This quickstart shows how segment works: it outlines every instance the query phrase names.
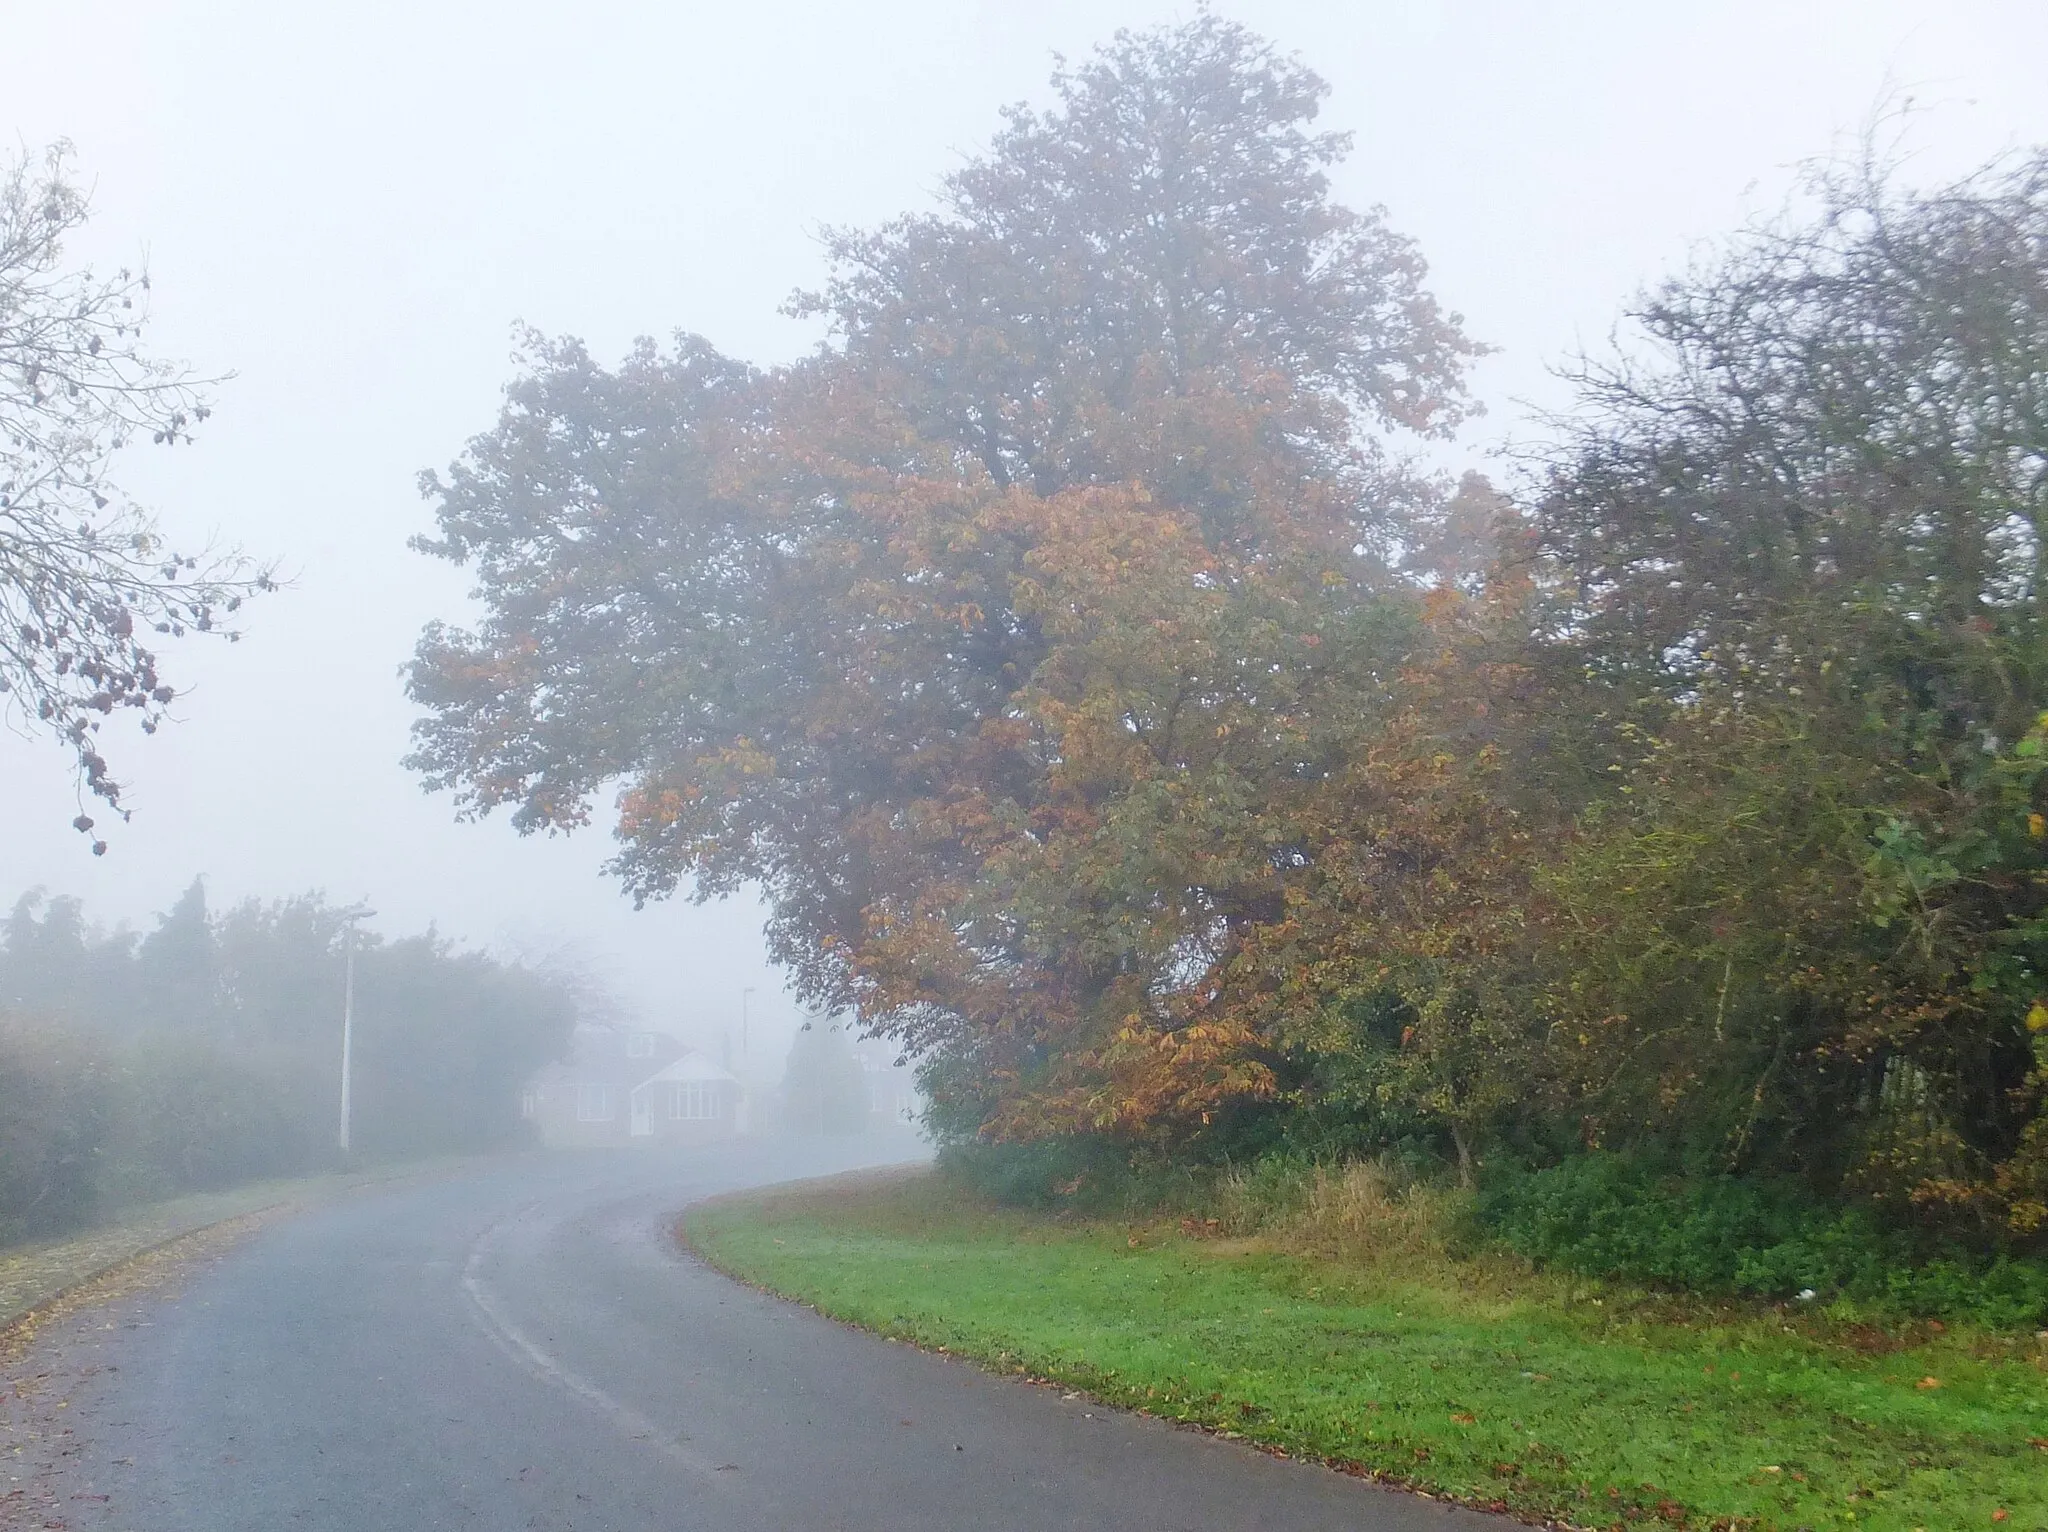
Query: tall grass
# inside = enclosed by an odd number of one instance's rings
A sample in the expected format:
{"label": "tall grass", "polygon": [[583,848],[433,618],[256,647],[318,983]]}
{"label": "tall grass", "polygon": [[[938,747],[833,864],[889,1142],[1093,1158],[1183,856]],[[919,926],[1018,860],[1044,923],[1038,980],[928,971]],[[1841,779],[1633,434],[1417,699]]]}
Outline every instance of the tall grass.
{"label": "tall grass", "polygon": [[1213,1187],[1212,1231],[1239,1236],[1265,1236],[1282,1244],[1349,1261],[1376,1264],[1390,1259],[1439,1260],[1457,1244],[1468,1199],[1454,1189],[1416,1176],[1409,1167],[1380,1157],[1333,1164],[1271,1161],[1225,1173]]}

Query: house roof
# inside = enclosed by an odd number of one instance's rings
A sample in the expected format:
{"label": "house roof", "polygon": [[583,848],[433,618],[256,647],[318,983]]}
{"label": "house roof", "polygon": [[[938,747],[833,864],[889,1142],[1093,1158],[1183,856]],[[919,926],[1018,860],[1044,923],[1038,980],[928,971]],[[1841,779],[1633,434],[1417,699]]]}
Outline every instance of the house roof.
{"label": "house roof", "polygon": [[680,1047],[685,1045],[680,1037],[662,1027],[607,1021],[581,1021],[573,1028],[572,1037],[579,1044],[602,1042],[620,1043],[637,1036],[653,1036]]}
{"label": "house roof", "polygon": [[737,1083],[737,1077],[697,1051],[689,1050],[635,1087],[636,1091],[650,1085],[667,1082],[724,1082]]}

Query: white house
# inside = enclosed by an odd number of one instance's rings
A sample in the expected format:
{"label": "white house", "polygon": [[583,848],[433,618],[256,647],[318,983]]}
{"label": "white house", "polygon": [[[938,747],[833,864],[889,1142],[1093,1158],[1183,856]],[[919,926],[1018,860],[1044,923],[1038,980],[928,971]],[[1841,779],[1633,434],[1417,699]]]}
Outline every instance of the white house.
{"label": "white house", "polygon": [[652,1029],[587,1023],[574,1030],[570,1058],[538,1070],[522,1094],[522,1114],[537,1125],[542,1142],[550,1147],[582,1147],[700,1141],[729,1136],[746,1128],[742,1086],[733,1074],[669,1034]]}

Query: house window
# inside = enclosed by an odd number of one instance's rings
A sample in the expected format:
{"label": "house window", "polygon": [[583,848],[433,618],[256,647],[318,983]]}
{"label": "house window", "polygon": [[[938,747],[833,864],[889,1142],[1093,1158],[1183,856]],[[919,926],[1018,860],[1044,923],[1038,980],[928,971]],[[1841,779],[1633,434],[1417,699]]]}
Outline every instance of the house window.
{"label": "house window", "polygon": [[529,1090],[522,1093],[521,1104],[521,1117],[528,1119],[536,1118],[539,1114],[541,1099],[539,1091]]}
{"label": "house window", "polygon": [[711,1084],[696,1082],[680,1082],[672,1085],[669,1105],[671,1118],[675,1120],[710,1120],[722,1117],[722,1101],[717,1087]]}
{"label": "house window", "polygon": [[577,1120],[583,1122],[609,1122],[613,1115],[612,1091],[610,1086],[601,1084],[580,1084],[577,1089]]}
{"label": "house window", "polygon": [[637,1059],[652,1058],[654,1050],[654,1038],[652,1033],[631,1033],[627,1040],[626,1052],[628,1057]]}

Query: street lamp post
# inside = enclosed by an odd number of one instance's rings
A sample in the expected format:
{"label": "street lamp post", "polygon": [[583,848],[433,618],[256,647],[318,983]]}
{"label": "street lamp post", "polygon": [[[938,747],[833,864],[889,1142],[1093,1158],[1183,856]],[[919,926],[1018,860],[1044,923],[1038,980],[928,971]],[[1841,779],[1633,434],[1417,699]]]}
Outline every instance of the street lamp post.
{"label": "street lamp post", "polygon": [[337,1149],[344,1155],[351,1151],[352,1116],[353,995],[357,921],[376,914],[365,906],[359,906],[346,912],[342,1043]]}

